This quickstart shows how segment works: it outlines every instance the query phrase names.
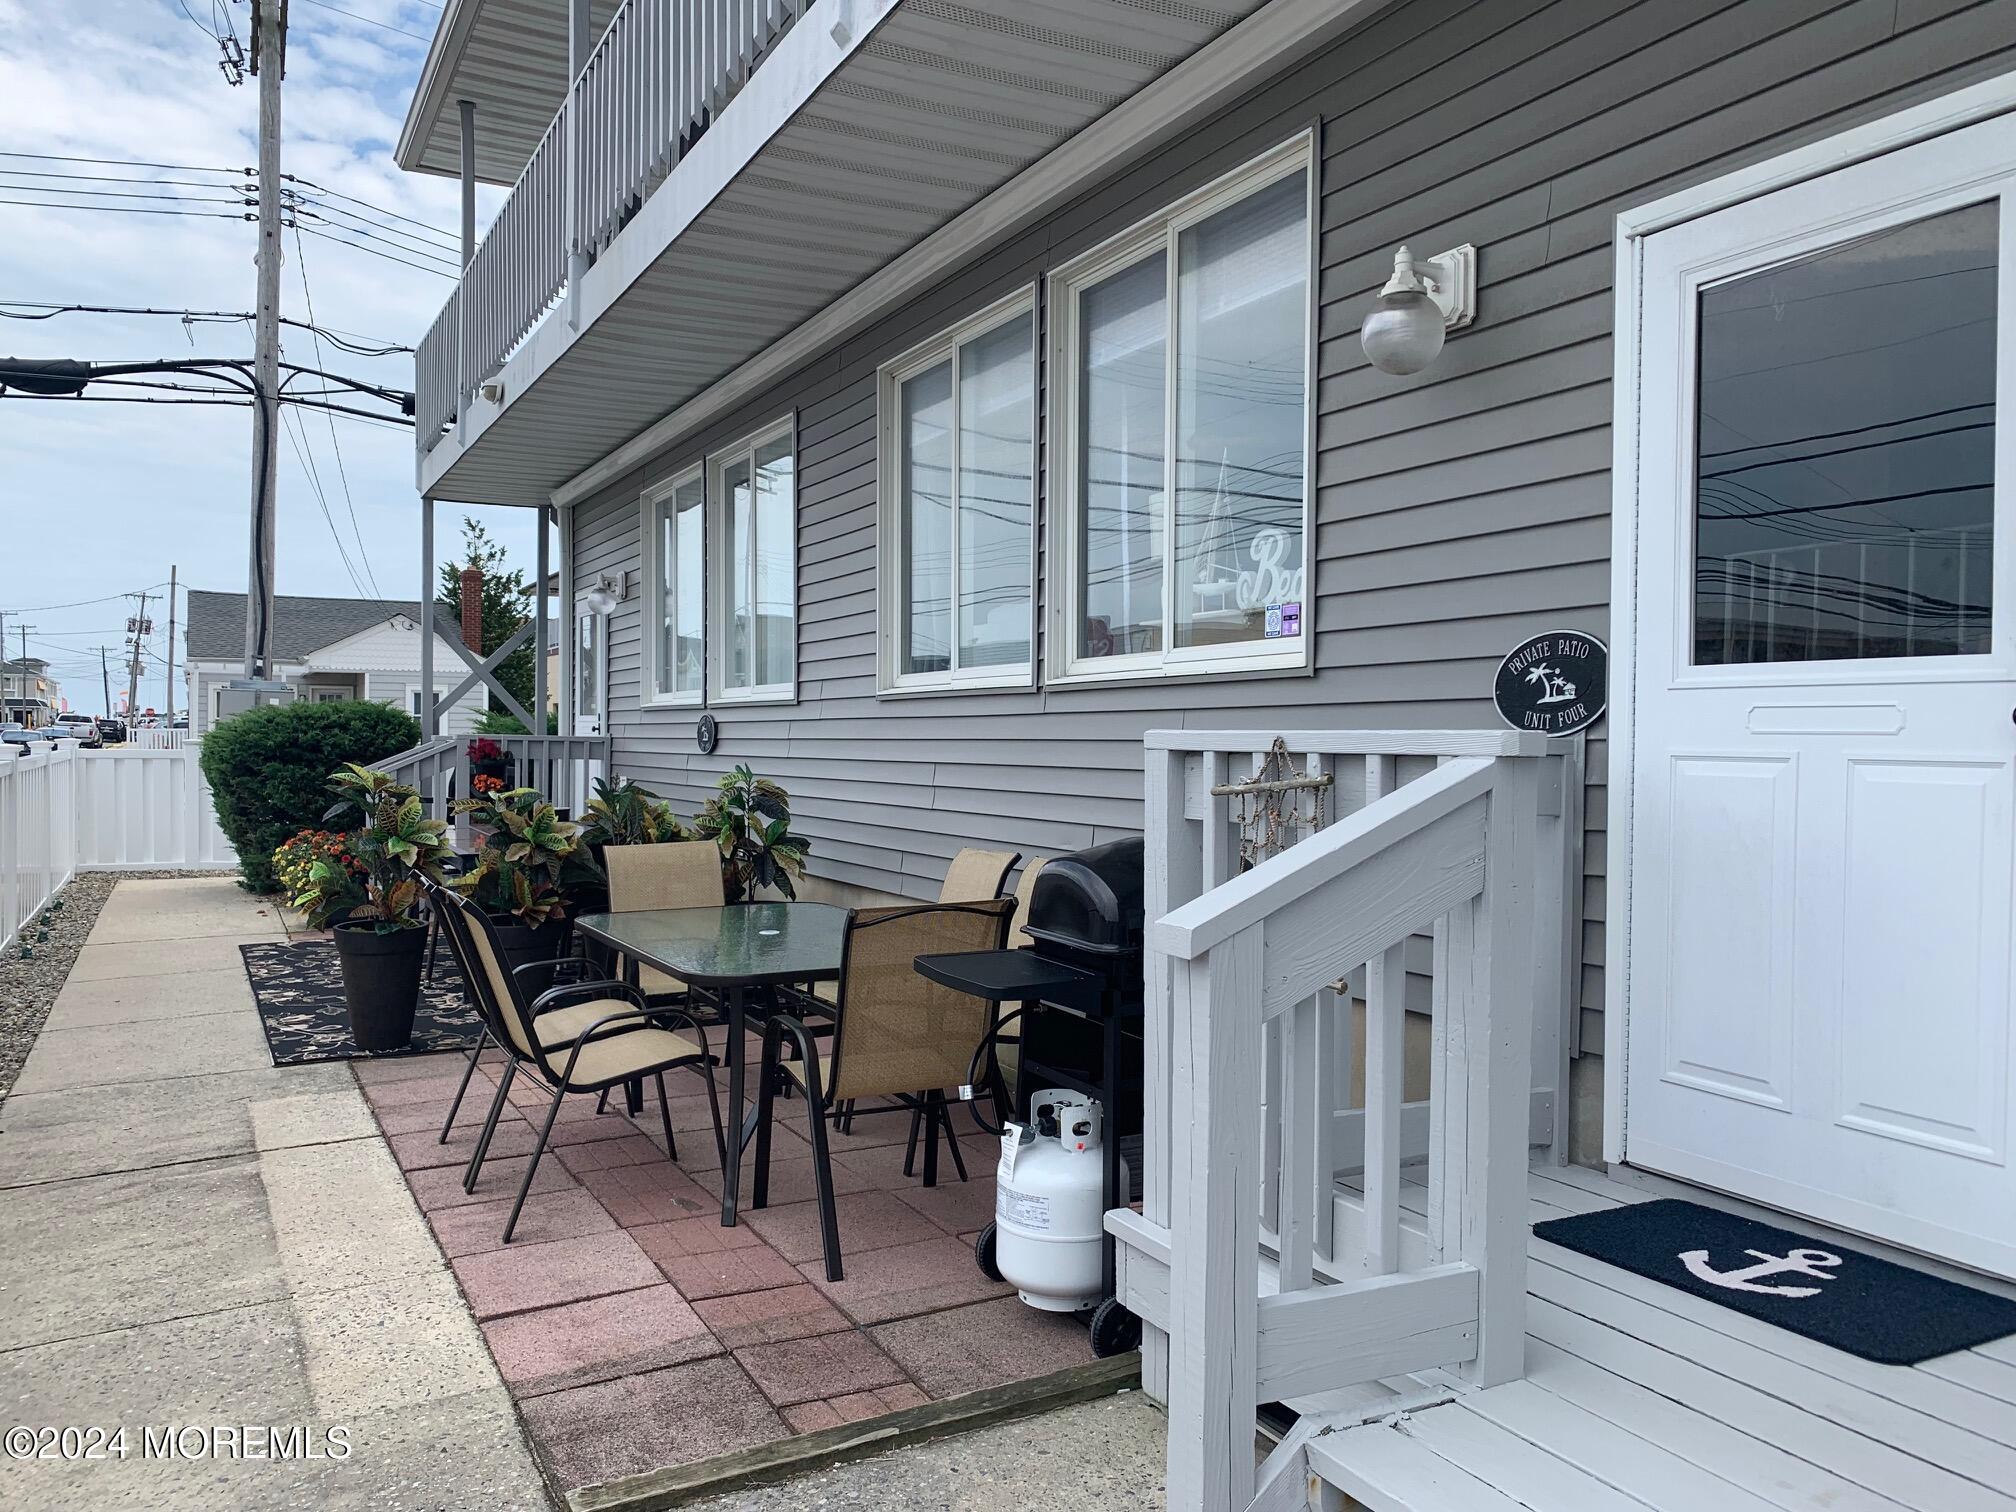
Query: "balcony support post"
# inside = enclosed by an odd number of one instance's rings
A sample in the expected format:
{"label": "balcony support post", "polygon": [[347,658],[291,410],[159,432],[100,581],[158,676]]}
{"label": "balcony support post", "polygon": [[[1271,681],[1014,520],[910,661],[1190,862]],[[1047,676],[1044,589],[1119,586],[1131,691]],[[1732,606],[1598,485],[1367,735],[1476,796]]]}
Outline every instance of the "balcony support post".
{"label": "balcony support post", "polygon": [[434,667],[435,614],[434,563],[434,498],[423,495],[421,501],[421,572],[418,603],[420,621],[421,737],[423,743],[438,737],[438,711],[432,696]]}
{"label": "balcony support post", "polygon": [[460,220],[461,263],[465,271],[475,252],[475,103],[463,98],[457,102],[460,128]]}
{"label": "balcony support post", "polygon": [[584,132],[576,110],[580,78],[589,58],[593,42],[589,0],[568,0],[569,85],[561,108],[568,118],[564,131],[566,164],[566,234],[568,271],[567,319],[570,329],[580,329],[580,286],[588,265],[582,222]]}
{"label": "balcony support post", "polygon": [[549,695],[548,660],[552,644],[549,616],[549,595],[551,507],[542,504],[537,511],[537,529],[535,594],[534,691],[532,712],[540,723],[531,733],[545,734]]}

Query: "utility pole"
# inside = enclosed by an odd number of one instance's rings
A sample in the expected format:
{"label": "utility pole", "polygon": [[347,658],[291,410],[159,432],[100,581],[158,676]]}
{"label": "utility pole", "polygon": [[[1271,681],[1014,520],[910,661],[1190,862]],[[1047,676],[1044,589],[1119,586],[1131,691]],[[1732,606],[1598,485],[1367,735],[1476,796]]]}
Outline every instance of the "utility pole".
{"label": "utility pole", "polygon": [[168,629],[166,663],[166,684],[164,700],[164,721],[166,726],[172,729],[174,722],[175,699],[174,694],[174,674],[177,582],[178,566],[172,563],[168,600]]}
{"label": "utility pole", "polygon": [[111,648],[101,645],[99,649],[101,658],[101,682],[103,699],[104,717],[108,719],[115,718],[110,690],[108,654]]}
{"label": "utility pole", "polygon": [[128,717],[132,717],[138,714],[138,682],[143,669],[142,652],[143,638],[151,632],[151,622],[144,613],[150,595],[146,590],[128,596],[138,599],[137,613],[129,619],[129,631],[132,636],[131,652],[128,667]]}
{"label": "utility pole", "polygon": [[251,530],[245,662],[246,678],[264,679],[271,674],[270,638],[275,588],[275,512],[276,500],[281,244],[281,88],[284,69],[287,0],[254,0],[251,69],[259,77],[259,146],[257,287],[255,310],[255,421],[251,489]]}
{"label": "utility pole", "polygon": [[[29,678],[27,639],[29,631],[39,627],[21,624],[16,627],[19,635],[21,647],[17,683],[24,706],[28,703],[29,699],[28,676]],[[33,726],[32,710],[24,707],[22,722]]]}

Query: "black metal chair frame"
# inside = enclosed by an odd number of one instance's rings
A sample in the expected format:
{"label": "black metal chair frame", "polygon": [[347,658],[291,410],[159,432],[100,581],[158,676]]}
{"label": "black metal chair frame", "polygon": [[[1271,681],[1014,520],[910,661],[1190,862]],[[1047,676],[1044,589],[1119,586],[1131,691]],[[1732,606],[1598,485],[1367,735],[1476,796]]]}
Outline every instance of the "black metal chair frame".
{"label": "black metal chair frame", "polygon": [[[826,1126],[830,1119],[839,1127],[841,1105],[827,1105],[814,1027],[780,1009],[765,1019],[758,1084],[751,1208],[759,1211],[767,1205],[772,1112],[786,1039],[803,1064],[805,1098],[827,1280],[838,1284],[844,1277]],[[893,1107],[857,1110],[849,1101],[844,1114],[849,1126],[853,1117],[889,1112],[911,1112],[912,1125],[903,1174],[911,1175],[920,1122],[928,1118],[924,1185],[936,1185],[936,1139],[941,1119],[961,1181],[968,1180],[942,1091],[934,1090],[918,1094],[893,1094]],[[855,930],[875,924],[858,924],[850,917],[843,946],[839,1000],[830,1019],[818,1029],[833,1039],[836,1072],[844,1058],[847,969]],[[922,908],[972,909],[986,904],[923,904]],[[1004,913],[1001,920],[1004,938],[1009,917]]]}
{"label": "black metal chair frame", "polygon": [[[656,1086],[670,1161],[677,1158],[664,1071],[699,1066],[707,1084],[718,1154],[724,1166],[729,1155],[712,1068],[719,1062],[709,1051],[704,1027],[679,1009],[649,1004],[641,990],[619,981],[585,981],[551,986],[527,1004],[520,980],[573,963],[570,957],[527,963],[509,970],[512,1003],[500,1003],[465,931],[480,928],[499,962],[507,959],[488,919],[471,903],[443,887],[434,888],[454,952],[467,977],[490,1038],[506,1051],[509,1058],[463,1178],[464,1191],[473,1193],[514,1079],[520,1069],[553,1095],[502,1236],[509,1243],[567,1093],[602,1093],[612,1087],[650,1074]],[[691,1029],[701,1049],[698,1055],[684,1055],[596,1081],[576,1084],[572,1076],[581,1052],[587,1045],[643,1028],[665,1027],[665,1020],[681,1021]],[[583,999],[621,999],[635,1006],[598,1017],[566,1049],[566,1061],[556,1078],[547,1053],[526,1056],[513,1042],[502,1015],[516,1013],[529,1043],[539,1046],[535,1024],[540,1015]],[[476,1061],[473,1053],[463,1087]]]}

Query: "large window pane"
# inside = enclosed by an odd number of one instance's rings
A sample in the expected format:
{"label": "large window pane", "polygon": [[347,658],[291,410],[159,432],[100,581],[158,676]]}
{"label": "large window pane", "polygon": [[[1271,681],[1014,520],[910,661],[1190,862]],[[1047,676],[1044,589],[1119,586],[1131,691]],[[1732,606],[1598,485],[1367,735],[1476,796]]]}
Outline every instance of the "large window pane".
{"label": "large window pane", "polygon": [[906,565],[900,668],[905,674],[943,672],[951,669],[952,530],[952,364],[948,360],[903,384],[904,472],[902,491],[903,560]]}
{"label": "large window pane", "polygon": [[753,681],[761,685],[787,684],[793,680],[795,665],[795,485],[792,437],[787,434],[759,447],[756,452],[755,565],[756,666]]}
{"label": "large window pane", "polygon": [[1709,289],[1700,296],[1694,659],[1699,665],[1982,653],[1989,648],[1992,596],[1997,207],[1991,202],[1921,220]]}
{"label": "large window pane", "polygon": [[697,475],[678,485],[672,498],[657,505],[655,549],[658,561],[658,632],[656,682],[659,694],[699,692],[704,674],[702,608],[704,484]]}
{"label": "large window pane", "polygon": [[754,683],[754,627],[752,622],[751,587],[752,536],[754,521],[750,462],[746,454],[723,467],[721,477],[728,531],[728,566],[724,597],[724,618],[727,635],[726,686],[741,689]]}
{"label": "large window pane", "polygon": [[1033,492],[1034,372],[1032,354],[1032,317],[1026,314],[973,340],[960,350],[958,534],[959,663],[961,667],[1021,665],[1030,657]]}
{"label": "large window pane", "polygon": [[1300,175],[1269,187],[1180,233],[1178,243],[1174,643],[1180,647],[1292,637],[1302,632],[1307,265],[1306,182]]}
{"label": "large window pane", "polygon": [[1079,629],[1079,654],[1090,657],[1159,652],[1162,648],[1165,455],[1166,258],[1158,254],[1082,291],[1079,302],[1081,345],[1080,569],[1083,622]]}

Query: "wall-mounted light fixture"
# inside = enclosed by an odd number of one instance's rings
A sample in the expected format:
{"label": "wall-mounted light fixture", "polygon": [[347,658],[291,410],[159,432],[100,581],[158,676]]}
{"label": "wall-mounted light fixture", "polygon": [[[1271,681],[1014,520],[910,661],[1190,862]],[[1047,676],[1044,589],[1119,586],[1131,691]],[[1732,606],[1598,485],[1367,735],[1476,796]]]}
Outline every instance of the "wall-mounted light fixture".
{"label": "wall-mounted light fixture", "polygon": [[1382,372],[1401,376],[1422,370],[1441,352],[1446,330],[1468,325],[1475,316],[1475,247],[1468,243],[1418,264],[1404,244],[1395,253],[1394,273],[1361,326],[1361,343],[1369,361]]}
{"label": "wall-mounted light fixture", "polygon": [[613,611],[618,604],[627,600],[630,594],[630,575],[627,570],[623,572],[605,572],[599,576],[595,586],[581,597],[581,607],[596,615],[605,615]]}
{"label": "wall-mounted light fixture", "polygon": [[505,385],[500,379],[482,383],[479,387],[479,392],[482,399],[489,403],[500,404],[504,401]]}

